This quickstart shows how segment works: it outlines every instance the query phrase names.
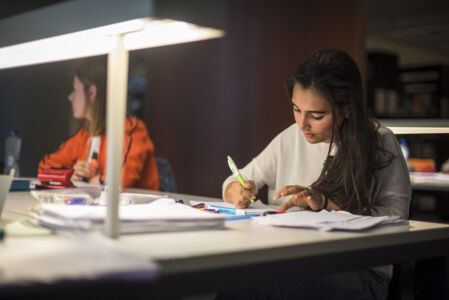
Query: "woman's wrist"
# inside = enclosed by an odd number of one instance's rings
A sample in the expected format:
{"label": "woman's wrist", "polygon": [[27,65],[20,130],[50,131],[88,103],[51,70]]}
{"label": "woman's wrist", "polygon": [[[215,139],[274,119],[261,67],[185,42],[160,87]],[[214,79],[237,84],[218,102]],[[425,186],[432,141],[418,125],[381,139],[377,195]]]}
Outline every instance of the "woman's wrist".
{"label": "woman's wrist", "polygon": [[334,211],[341,210],[340,206],[339,206],[333,202],[334,201],[328,199],[328,201],[327,208],[325,208],[329,211],[336,210]]}

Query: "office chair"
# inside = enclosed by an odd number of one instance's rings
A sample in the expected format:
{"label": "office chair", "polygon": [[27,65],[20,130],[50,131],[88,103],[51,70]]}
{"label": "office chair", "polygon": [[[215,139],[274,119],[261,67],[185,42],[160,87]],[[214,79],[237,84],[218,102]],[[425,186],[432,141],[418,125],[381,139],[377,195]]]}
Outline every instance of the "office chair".
{"label": "office chair", "polygon": [[408,261],[406,262],[398,263],[393,265],[393,275],[390,283],[388,295],[387,300],[391,300],[414,299],[414,293],[415,265],[414,261]]}
{"label": "office chair", "polygon": [[165,158],[157,157],[155,157],[158,170],[159,180],[159,186],[161,191],[170,192],[176,192],[176,186],[175,177],[173,172],[168,162]]}

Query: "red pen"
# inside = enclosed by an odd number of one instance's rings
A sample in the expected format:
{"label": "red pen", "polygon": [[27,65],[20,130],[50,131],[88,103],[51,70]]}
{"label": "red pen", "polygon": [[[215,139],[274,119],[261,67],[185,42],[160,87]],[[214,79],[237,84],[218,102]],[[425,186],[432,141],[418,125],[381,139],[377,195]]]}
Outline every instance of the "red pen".
{"label": "red pen", "polygon": [[287,213],[284,211],[267,211],[263,213],[264,216],[272,214],[278,214]]}

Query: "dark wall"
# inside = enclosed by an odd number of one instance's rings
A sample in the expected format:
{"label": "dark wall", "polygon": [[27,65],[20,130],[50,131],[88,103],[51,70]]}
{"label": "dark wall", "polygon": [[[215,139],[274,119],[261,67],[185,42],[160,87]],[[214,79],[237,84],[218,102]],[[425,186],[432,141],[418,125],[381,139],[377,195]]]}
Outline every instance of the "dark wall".
{"label": "dark wall", "polygon": [[[15,129],[19,131],[19,135],[22,139],[22,148],[20,158],[20,176],[37,176],[37,164],[44,154],[54,151],[61,141],[67,137],[69,133],[71,111],[67,99],[67,95],[71,87],[71,79],[68,75],[70,69],[73,65],[73,61],[62,62],[10,69],[0,70],[0,166],[3,167],[5,147],[5,139],[9,134],[10,129]],[[0,0],[0,19],[61,2],[61,0],[24,0],[20,1],[6,0]],[[0,172],[4,172],[1,167]]]}
{"label": "dark wall", "polygon": [[364,44],[365,30],[365,19],[363,1],[355,0],[329,1],[322,0],[310,1],[285,0],[281,1],[231,0],[228,7],[228,22],[225,38],[221,39],[159,48],[146,51],[147,59],[147,91],[145,101],[145,116],[158,156],[166,157],[170,162],[175,173],[179,192],[221,197],[221,183],[230,173],[226,161],[226,155],[230,154],[241,168],[263,149],[276,134],[294,122],[289,101],[286,95],[284,84],[288,75],[294,72],[297,66],[306,56],[323,47],[334,47],[343,49],[353,56],[363,71],[365,56]]}
{"label": "dark wall", "polygon": [[62,141],[68,137],[70,132],[69,128],[72,117],[71,108],[67,96],[71,89],[72,81],[69,75],[73,62],[68,61],[56,63],[39,65],[11,69],[0,70],[0,161],[4,162],[5,139],[9,134],[9,129],[17,129],[22,140],[22,145],[19,168],[21,176],[37,176],[37,164],[44,154],[53,152]]}
{"label": "dark wall", "polygon": [[[311,2],[293,0],[273,1],[247,0],[230,0],[228,8],[226,38],[152,49],[138,52],[145,56],[147,83],[143,114],[156,147],[157,155],[168,158],[175,173],[179,192],[220,197],[222,180],[230,174],[226,161],[226,155],[230,154],[241,168],[257,155],[277,133],[294,122],[284,86],[285,78],[293,72],[301,61],[315,50],[325,47],[337,47],[348,51],[363,69],[364,53],[365,19],[363,1],[355,0],[330,1],[318,0]],[[70,135],[71,109],[67,99],[71,86],[71,79],[67,76],[75,62],[69,61],[0,71],[0,162],[4,157],[4,140],[10,128],[18,128],[23,139],[23,149],[21,155],[21,170],[23,175],[35,177],[37,164],[44,154],[52,151]]]}

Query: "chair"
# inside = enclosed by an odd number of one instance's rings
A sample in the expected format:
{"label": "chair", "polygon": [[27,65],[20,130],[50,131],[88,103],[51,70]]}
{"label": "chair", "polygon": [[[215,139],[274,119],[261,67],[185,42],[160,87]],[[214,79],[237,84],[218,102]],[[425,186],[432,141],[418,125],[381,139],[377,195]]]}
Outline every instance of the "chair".
{"label": "chair", "polygon": [[168,162],[165,158],[157,157],[155,157],[158,170],[159,180],[159,186],[161,191],[170,192],[176,192],[176,186],[175,177],[173,172]]}
{"label": "chair", "polygon": [[408,261],[393,265],[393,275],[390,284],[389,289],[388,296],[387,300],[415,299],[414,290],[415,268],[415,261]]}

